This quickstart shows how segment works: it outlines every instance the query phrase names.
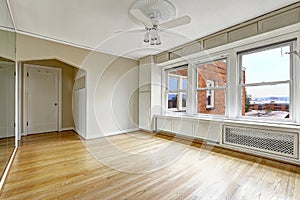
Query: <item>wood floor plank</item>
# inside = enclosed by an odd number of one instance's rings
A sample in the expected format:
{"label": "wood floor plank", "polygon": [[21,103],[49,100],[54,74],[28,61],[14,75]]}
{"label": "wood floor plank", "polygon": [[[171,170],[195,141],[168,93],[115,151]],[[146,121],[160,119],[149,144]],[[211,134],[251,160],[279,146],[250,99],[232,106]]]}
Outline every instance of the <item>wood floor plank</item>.
{"label": "wood floor plank", "polygon": [[1,193],[0,199],[93,199],[132,199],[136,200],[159,199],[214,199],[218,200],[247,199],[251,200],[258,199],[273,199],[296,200],[300,199],[300,167],[244,154],[189,141],[185,141],[165,135],[153,135],[141,131],[104,138],[82,141],[74,132],[70,132],[38,134],[24,137],[19,148],[5,184]]}

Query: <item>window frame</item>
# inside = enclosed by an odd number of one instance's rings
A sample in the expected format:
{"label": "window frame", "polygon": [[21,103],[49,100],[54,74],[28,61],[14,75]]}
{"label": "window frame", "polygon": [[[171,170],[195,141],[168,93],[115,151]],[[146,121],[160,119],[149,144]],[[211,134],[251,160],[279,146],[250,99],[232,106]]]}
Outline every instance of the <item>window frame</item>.
{"label": "window frame", "polygon": [[[239,92],[242,89],[239,84],[239,62],[238,54],[247,51],[254,50],[259,48],[266,47],[290,41],[293,43],[293,47],[292,52],[298,52],[300,47],[300,29],[296,27],[291,27],[289,28],[284,28],[277,31],[266,34],[261,34],[253,37],[242,39],[237,42],[221,45],[211,49],[190,54],[184,57],[180,57],[176,59],[170,60],[163,62],[156,63],[156,66],[160,67],[161,78],[160,79],[162,84],[161,89],[161,107],[160,114],[167,116],[185,116],[197,119],[210,120],[214,121],[225,120],[229,122],[229,123],[234,122],[245,124],[255,124],[278,125],[282,126],[289,125],[296,126],[300,125],[300,106],[296,103],[300,101],[300,91],[298,86],[300,85],[300,66],[299,56],[295,53],[291,53],[292,57],[292,70],[290,70],[292,74],[292,83],[290,98],[290,117],[293,117],[293,121],[260,120],[256,118],[241,117],[241,106],[238,105],[242,102]],[[222,59],[227,57],[227,73],[226,96],[225,115],[202,114],[197,112],[197,95],[196,97],[197,87],[196,83],[197,81],[197,64],[208,62],[218,59]],[[186,113],[167,112],[165,94],[166,86],[166,77],[165,70],[184,65],[188,65],[188,79],[187,104],[187,109]]]}
{"label": "window frame", "polygon": [[[227,107],[228,99],[228,81],[229,77],[228,75],[229,59],[229,55],[225,54],[227,55],[221,55],[213,57],[208,60],[200,60],[200,59],[194,64],[195,66],[195,93],[196,91],[195,95],[194,100],[195,98],[195,108],[194,112],[196,115],[205,116],[220,116],[225,117],[227,116],[227,112],[228,106]],[[198,67],[201,65],[212,63],[221,60],[226,60],[226,81],[225,86],[219,86],[209,87],[199,88],[198,75]],[[224,90],[225,94],[224,102],[225,106],[225,110],[224,115],[222,114],[213,114],[199,113],[197,107],[198,109],[198,94],[197,96],[198,91],[206,91],[209,90],[213,92],[213,93],[217,90]],[[209,107],[206,104],[206,109],[209,110],[214,109],[215,107],[215,100],[213,100],[213,106]]]}
{"label": "window frame", "polygon": [[[292,54],[290,54],[290,67],[289,65],[290,73],[290,79],[288,80],[274,81],[264,82],[264,81],[256,83],[243,83],[243,75],[242,56],[260,52],[261,52],[278,48],[286,46],[290,46],[290,50],[293,51],[297,39],[292,39],[290,40],[272,43],[267,45],[257,47],[246,50],[241,51],[236,53],[237,57],[238,79],[239,79],[238,83],[239,105],[239,113],[238,118],[247,119],[256,121],[269,122],[267,121],[274,122],[279,121],[288,122],[295,122],[295,115],[293,110],[295,99],[294,101],[295,95],[294,94],[295,89],[295,85],[294,62]],[[249,87],[277,85],[282,85],[284,84],[288,84],[289,86],[289,114],[290,116],[288,120],[277,119],[267,118],[260,118],[247,116],[243,116],[242,113],[242,91],[243,87]]]}
{"label": "window frame", "polygon": [[[165,107],[166,112],[171,113],[179,112],[186,113],[187,109],[187,105],[188,87],[188,65],[186,64],[184,65],[182,65],[168,68],[164,70],[165,75],[166,87],[164,94],[165,100]],[[176,77],[178,76],[177,89],[178,90],[169,90],[169,72],[173,70],[177,70],[179,69],[186,69],[187,71],[187,75],[185,79],[187,80],[187,87],[186,89],[182,89],[182,82],[183,84],[182,78],[184,76],[175,75],[171,75],[171,76]],[[177,108],[168,108],[168,95],[171,94],[177,94]],[[183,104],[182,98],[181,98],[183,93],[187,94],[186,95],[186,106],[184,107],[182,106]]]}

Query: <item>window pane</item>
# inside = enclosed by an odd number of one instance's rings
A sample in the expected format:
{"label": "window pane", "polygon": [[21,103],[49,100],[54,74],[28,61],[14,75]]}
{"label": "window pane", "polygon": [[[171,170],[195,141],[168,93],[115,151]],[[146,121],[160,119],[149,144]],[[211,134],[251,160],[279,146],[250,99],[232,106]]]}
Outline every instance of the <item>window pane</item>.
{"label": "window pane", "polygon": [[186,93],[184,92],[180,92],[178,93],[168,93],[168,107],[169,111],[178,112],[185,112],[186,110]]}
{"label": "window pane", "polygon": [[187,79],[183,79],[182,82],[182,89],[186,90],[187,88]]}
{"label": "window pane", "polygon": [[168,93],[168,109],[177,108],[177,94]]}
{"label": "window pane", "polygon": [[181,93],[182,101],[182,107],[185,111],[186,107],[186,93]]}
{"label": "window pane", "polygon": [[176,91],[184,89],[187,89],[187,67],[180,67],[182,68],[177,68],[166,71],[168,72],[168,89],[171,90]]}
{"label": "window pane", "polygon": [[242,111],[243,109],[242,115],[245,116],[258,118],[279,119],[290,119],[289,112],[290,99],[289,88],[289,84],[279,84],[277,85],[254,86],[250,87],[243,87],[242,92]]}
{"label": "window pane", "polygon": [[170,77],[169,76],[168,83],[169,90],[177,91],[178,89],[178,78]]}
{"label": "window pane", "polygon": [[197,91],[197,112],[203,114],[212,114],[225,115],[225,90],[201,90]]}
{"label": "window pane", "polygon": [[215,87],[219,87],[226,86],[226,66],[227,68],[226,60],[218,60],[213,62],[202,64],[200,64],[197,69],[198,71],[198,88],[203,88],[207,87],[207,81],[209,81],[213,82]]}
{"label": "window pane", "polygon": [[290,45],[276,48],[248,54],[242,56],[242,68],[243,78],[242,76],[243,83],[248,84],[254,83],[269,82],[289,80],[290,78],[290,55],[285,53],[291,51]]}
{"label": "window pane", "polygon": [[168,78],[168,91],[167,95],[168,103],[168,111],[175,112],[185,112],[186,110],[186,93],[188,81],[187,80],[187,71],[188,73],[187,67],[180,67],[178,68],[174,68],[166,71]]}

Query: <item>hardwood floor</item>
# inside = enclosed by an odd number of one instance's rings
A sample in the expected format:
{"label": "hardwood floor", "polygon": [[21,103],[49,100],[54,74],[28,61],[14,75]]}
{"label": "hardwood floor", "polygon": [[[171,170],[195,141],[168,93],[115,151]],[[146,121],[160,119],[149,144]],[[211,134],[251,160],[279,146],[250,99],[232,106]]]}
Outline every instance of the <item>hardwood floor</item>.
{"label": "hardwood floor", "polygon": [[15,147],[15,138],[13,137],[9,137],[7,138],[1,138],[0,141],[0,177],[3,174],[10,159]]}
{"label": "hardwood floor", "polygon": [[136,132],[99,139],[83,141],[73,132],[64,132],[62,133],[51,133],[28,136],[23,138],[15,159],[1,194],[0,199],[85,199],[141,199],[145,200],[152,199],[211,199],[223,200],[239,199],[285,199],[300,199],[300,167],[264,159],[226,150],[199,144],[192,144],[188,141],[174,141],[178,139],[162,135],[153,135],[141,132]]}

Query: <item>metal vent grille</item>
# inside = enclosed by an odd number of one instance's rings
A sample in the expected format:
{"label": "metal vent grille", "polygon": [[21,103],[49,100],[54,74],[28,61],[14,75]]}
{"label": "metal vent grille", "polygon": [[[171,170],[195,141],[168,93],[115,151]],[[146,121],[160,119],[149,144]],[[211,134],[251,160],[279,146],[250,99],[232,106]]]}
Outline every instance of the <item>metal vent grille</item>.
{"label": "metal vent grille", "polygon": [[264,130],[248,128],[236,127],[225,126],[223,134],[223,143],[255,150],[259,150],[268,153],[276,154],[294,158],[298,158],[298,133],[292,133],[286,132],[288,133],[278,131]]}

